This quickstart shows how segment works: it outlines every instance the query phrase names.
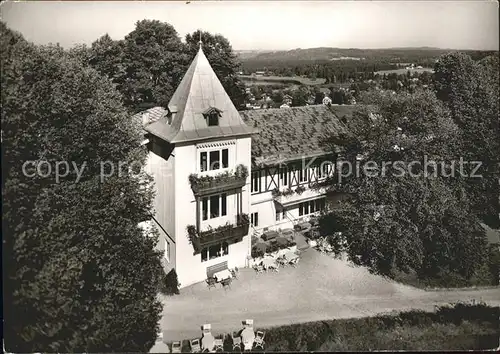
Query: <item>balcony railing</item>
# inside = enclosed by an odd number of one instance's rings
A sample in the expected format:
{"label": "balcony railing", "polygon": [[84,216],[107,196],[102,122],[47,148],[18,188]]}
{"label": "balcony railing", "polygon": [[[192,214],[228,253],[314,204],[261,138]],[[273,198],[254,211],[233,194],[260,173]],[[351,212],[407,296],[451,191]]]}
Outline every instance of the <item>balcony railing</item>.
{"label": "balcony railing", "polygon": [[241,188],[245,185],[248,174],[248,169],[243,165],[238,165],[234,172],[227,172],[214,176],[199,176],[195,174],[192,174],[188,177],[194,194],[198,196],[219,193],[228,190]]}
{"label": "balcony railing", "polygon": [[195,226],[191,225],[187,226],[188,236],[196,254],[201,252],[202,249],[211,245],[226,241],[226,242],[231,243],[239,242],[248,234],[249,228],[248,214],[239,215],[235,224],[227,224],[209,230],[197,232]]}
{"label": "balcony railing", "polygon": [[307,189],[299,189],[299,191],[294,191],[286,190],[282,192],[273,191],[273,197],[275,201],[283,205],[293,204],[300,201],[316,197],[321,195],[326,192],[326,188],[322,187],[323,188]]}

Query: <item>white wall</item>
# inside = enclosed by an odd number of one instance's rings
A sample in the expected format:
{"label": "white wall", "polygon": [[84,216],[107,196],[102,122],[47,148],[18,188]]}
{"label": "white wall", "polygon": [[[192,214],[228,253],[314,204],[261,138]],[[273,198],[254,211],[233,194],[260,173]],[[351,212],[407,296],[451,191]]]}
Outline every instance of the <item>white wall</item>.
{"label": "white wall", "polygon": [[[175,149],[176,164],[175,169],[175,224],[177,264],[176,270],[181,287],[206,280],[206,267],[226,261],[230,268],[236,266],[241,267],[245,266],[247,257],[250,253],[250,236],[244,237],[242,242],[229,245],[229,254],[224,256],[202,262],[200,253],[194,255],[194,247],[189,243],[186,229],[187,225],[196,225],[196,211],[195,198],[189,183],[188,177],[192,173],[217,175],[225,170],[208,171],[204,173],[200,173],[199,150],[207,150],[207,143],[200,146],[193,145],[179,146]],[[229,148],[229,170],[233,170],[237,164],[243,164],[250,169],[251,138],[243,138],[230,140],[213,141],[209,144],[235,142],[223,148]],[[227,222],[236,223],[236,196],[232,193],[228,198],[226,217],[217,218],[200,221],[201,228],[205,229],[209,226],[216,227]],[[249,187],[249,176],[246,185],[242,190],[242,213],[249,213],[250,206]]]}
{"label": "white wall", "polygon": [[154,189],[155,193],[154,202],[154,213],[155,219],[161,226],[156,225],[160,235],[157,249],[163,251],[166,249],[166,242],[170,242],[170,258],[168,261],[163,256],[162,260],[166,271],[168,271],[175,266],[176,256],[175,249],[175,245],[172,239],[175,241],[175,209],[174,205],[175,187],[174,173],[175,163],[175,156],[170,156],[167,160],[150,151],[145,166],[145,172],[154,177]]}

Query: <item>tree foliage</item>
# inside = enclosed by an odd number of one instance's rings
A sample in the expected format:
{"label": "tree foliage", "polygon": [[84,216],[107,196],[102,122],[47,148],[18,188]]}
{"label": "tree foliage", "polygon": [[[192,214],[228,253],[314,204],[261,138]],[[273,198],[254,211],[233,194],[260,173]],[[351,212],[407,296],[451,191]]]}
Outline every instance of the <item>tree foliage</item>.
{"label": "tree foliage", "polygon": [[[143,20],[137,22],[134,30],[127,35],[123,40],[113,40],[106,34],[95,41],[88,50],[88,54],[79,53],[88,63],[102,74],[107,76],[117,85],[117,89],[122,93],[125,105],[132,110],[136,111],[158,105],[166,106],[199,48],[200,30],[191,34],[187,34],[183,43],[172,25],[155,20]],[[240,64],[228,40],[220,34],[214,35],[207,32],[202,32],[203,50],[223,86],[237,108],[244,107],[245,93],[244,86],[239,80],[236,74]]]}
{"label": "tree foliage", "polygon": [[[127,167],[134,162],[139,166],[144,162],[145,153],[138,150],[140,135],[122,105],[120,96],[111,82],[75,58],[75,52],[69,54],[59,47],[37,47],[20,39],[2,25],[2,38],[12,38],[2,43],[2,105],[3,161],[2,172],[4,212],[3,218],[4,300],[4,333],[7,350],[17,352],[69,352],[148,351],[155,341],[161,309],[157,296],[162,272],[159,253],[154,250],[158,235],[145,233],[137,224],[148,218],[152,201],[151,183],[142,172],[128,173],[126,167],[101,181],[101,162],[110,161],[117,167],[119,160]],[[22,172],[25,161],[48,161],[53,173],[45,177],[36,174],[33,166]],[[54,168],[57,161],[68,161],[71,170],[60,169],[68,174],[55,181]],[[40,165],[40,172],[47,172],[47,165]],[[74,165],[80,170],[80,179]]]}
{"label": "tree foliage", "polygon": [[213,34],[199,30],[185,36],[186,50],[189,58],[194,58],[199,48],[199,42],[201,37],[203,50],[215,73],[237,109],[244,107],[246,97],[244,84],[238,78],[237,73],[240,69],[240,63],[229,41],[223,36],[219,34]]}
{"label": "tree foliage", "polygon": [[[371,99],[379,104],[375,107],[360,109],[348,123],[350,133],[331,140],[332,144],[344,147],[343,156],[354,165],[361,155],[360,176],[352,175],[342,180],[342,188],[351,194],[351,198],[344,201],[334,215],[349,245],[348,254],[352,260],[382,274],[393,275],[395,271],[415,272],[421,277],[438,277],[447,271],[466,278],[472,277],[485,253],[485,235],[476,217],[470,211],[470,204],[458,173],[459,167],[452,164],[457,152],[459,131],[446,107],[429,91],[419,91],[412,95],[396,95],[384,93],[373,93]],[[368,162],[377,168],[366,169]]]}
{"label": "tree foliage", "polygon": [[494,227],[500,227],[500,206],[498,201],[500,190],[498,182],[499,175],[498,160],[500,153],[499,104],[499,60],[498,55],[491,56],[484,58],[480,61],[475,61],[465,53],[453,53],[442,56],[435,66],[435,87],[437,96],[447,105],[451,112],[453,119],[460,130],[460,155],[468,161],[481,161],[483,178],[473,178],[465,180],[467,189],[472,199],[474,211],[480,215],[486,223]]}

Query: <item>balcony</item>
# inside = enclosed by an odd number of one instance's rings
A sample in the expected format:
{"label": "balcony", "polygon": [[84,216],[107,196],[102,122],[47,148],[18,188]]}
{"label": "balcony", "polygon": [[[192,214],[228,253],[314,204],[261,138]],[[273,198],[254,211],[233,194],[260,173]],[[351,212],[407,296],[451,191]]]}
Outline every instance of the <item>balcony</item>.
{"label": "balcony", "polygon": [[191,225],[187,226],[188,236],[194,249],[194,254],[200,253],[203,248],[222,242],[234,243],[239,242],[246,236],[248,235],[249,227],[248,214],[243,214],[237,217],[237,222],[234,224],[228,224],[222,226],[204,231],[197,232],[195,226]]}
{"label": "balcony", "polygon": [[273,191],[273,196],[275,201],[284,206],[285,206],[312,199],[322,195],[327,191],[325,187],[317,189],[300,189],[297,191],[298,187],[294,190],[286,190],[282,192],[277,191]]}
{"label": "balcony", "polygon": [[201,196],[220,193],[229,190],[241,188],[245,185],[248,174],[247,168],[243,165],[238,165],[233,172],[227,172],[214,176],[199,176],[195,174],[191,174],[189,177],[191,188],[195,196]]}

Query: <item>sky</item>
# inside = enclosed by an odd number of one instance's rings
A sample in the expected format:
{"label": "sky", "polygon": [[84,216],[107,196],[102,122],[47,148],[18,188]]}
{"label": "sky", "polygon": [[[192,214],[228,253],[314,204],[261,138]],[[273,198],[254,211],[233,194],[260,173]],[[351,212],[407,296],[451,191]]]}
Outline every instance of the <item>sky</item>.
{"label": "sky", "polygon": [[431,47],[455,49],[499,50],[499,27],[498,2],[494,0],[454,1],[396,1],[244,1],[221,1],[192,0],[188,5],[185,1],[108,1],[9,2],[0,4],[1,19],[12,29],[19,31],[29,40],[38,44],[59,43],[66,48],[78,44],[89,44],[107,32],[113,39],[120,39],[133,30],[136,22],[143,19],[155,19],[172,24],[181,37],[198,29],[221,34],[230,40],[234,50],[288,50],[298,48],[331,47],[352,48]]}

